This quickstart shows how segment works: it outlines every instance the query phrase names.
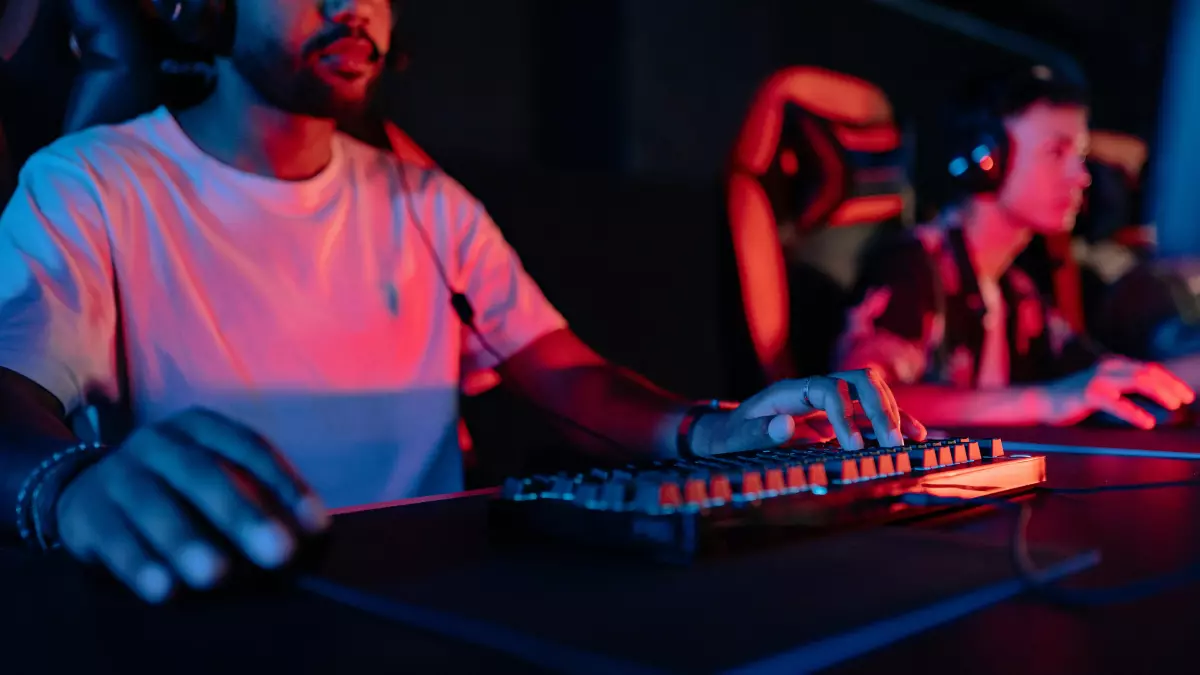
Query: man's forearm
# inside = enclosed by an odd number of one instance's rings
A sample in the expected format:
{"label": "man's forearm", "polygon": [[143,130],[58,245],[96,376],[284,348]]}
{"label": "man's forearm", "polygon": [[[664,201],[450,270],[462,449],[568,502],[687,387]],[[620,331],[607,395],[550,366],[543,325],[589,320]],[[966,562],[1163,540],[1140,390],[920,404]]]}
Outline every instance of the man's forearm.
{"label": "man's forearm", "polygon": [[1050,397],[1044,388],[1035,386],[987,390],[958,389],[941,385],[915,384],[892,387],[899,407],[926,425],[949,426],[1029,426],[1044,423],[1051,411]]}
{"label": "man's forearm", "polygon": [[655,386],[636,374],[610,364],[604,364],[566,369],[557,373],[561,383],[560,394],[552,398],[549,407],[560,417],[560,425],[572,441],[587,451],[622,461],[676,456],[677,432],[690,403]]}
{"label": "man's forearm", "polygon": [[43,460],[57,452],[73,446],[78,441],[64,420],[61,406],[54,396],[23,376],[0,367],[0,538],[16,537],[15,509],[19,491],[23,482]]}
{"label": "man's forearm", "polygon": [[584,450],[618,461],[675,456],[677,431],[690,403],[684,399],[654,386],[642,377],[608,362],[588,347],[569,330],[560,330],[543,337],[505,362],[500,369],[502,381],[551,417],[558,417],[558,427]]}

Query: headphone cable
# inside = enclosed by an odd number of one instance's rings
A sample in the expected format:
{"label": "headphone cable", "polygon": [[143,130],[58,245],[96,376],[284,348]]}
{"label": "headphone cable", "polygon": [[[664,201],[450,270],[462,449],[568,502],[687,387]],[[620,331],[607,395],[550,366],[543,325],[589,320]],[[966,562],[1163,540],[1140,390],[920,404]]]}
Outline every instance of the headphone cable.
{"label": "headphone cable", "polygon": [[[495,360],[497,367],[507,360],[490,342],[478,327],[475,318],[475,310],[466,293],[457,289],[453,283],[435,247],[431,236],[418,217],[412,200],[415,194],[407,174],[407,166],[401,162],[398,168],[405,193],[403,197],[407,214],[419,236],[444,286],[451,294],[451,305],[461,322],[476,338],[485,351]],[[566,415],[540,404],[527,395],[521,397],[538,412],[589,436],[623,453],[634,453],[632,448]]]}

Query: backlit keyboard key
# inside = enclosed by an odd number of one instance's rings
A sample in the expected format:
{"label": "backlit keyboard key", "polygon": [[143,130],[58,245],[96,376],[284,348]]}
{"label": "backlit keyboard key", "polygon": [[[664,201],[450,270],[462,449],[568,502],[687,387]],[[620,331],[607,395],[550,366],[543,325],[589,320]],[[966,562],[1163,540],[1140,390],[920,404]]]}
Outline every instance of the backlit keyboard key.
{"label": "backlit keyboard key", "polygon": [[764,490],[767,496],[774,496],[782,493],[786,491],[786,487],[784,477],[783,470],[779,468],[771,468],[764,471]]}
{"label": "backlit keyboard key", "polygon": [[718,505],[730,502],[732,499],[732,491],[730,482],[727,476],[723,474],[713,474],[710,480],[709,492],[710,500],[714,505]]}
{"label": "backlit keyboard key", "polygon": [[978,442],[974,442],[972,441],[967,444],[968,461],[979,461],[982,457],[980,446]]}
{"label": "backlit keyboard key", "polygon": [[983,458],[995,458],[1004,456],[1003,445],[1001,439],[992,439],[989,444],[981,445],[981,450]]}
{"label": "backlit keyboard key", "polygon": [[740,479],[734,487],[735,497],[748,501],[754,501],[760,499],[764,490],[762,476],[758,471],[746,471],[736,476]]}
{"label": "backlit keyboard key", "polygon": [[799,491],[807,488],[807,482],[805,474],[805,470],[803,466],[790,466],[786,472],[787,486],[790,491]]}
{"label": "backlit keyboard key", "polygon": [[948,466],[954,463],[954,461],[951,447],[947,445],[944,445],[938,448],[938,453],[937,460],[939,465],[944,466]]}
{"label": "backlit keyboard key", "polygon": [[912,472],[912,466],[909,453],[902,452],[894,455],[896,472],[900,474],[904,474]]}
{"label": "backlit keyboard key", "polygon": [[876,467],[875,457],[868,456],[866,457],[861,457],[858,462],[858,469],[859,477],[864,480],[876,478],[879,474]]}
{"label": "backlit keyboard key", "polygon": [[929,470],[937,468],[939,464],[938,460],[937,451],[931,448],[917,449],[908,452],[907,455],[911,461],[911,467],[917,470]]}
{"label": "backlit keyboard key", "polygon": [[683,500],[686,505],[697,507],[703,507],[708,505],[709,499],[706,481],[701,478],[691,478],[686,481],[683,490]]}
{"label": "backlit keyboard key", "polygon": [[629,493],[630,483],[628,479],[620,478],[613,478],[606,482],[601,489],[600,501],[604,508],[615,510],[624,510],[630,497]]}
{"label": "backlit keyboard key", "polygon": [[852,459],[830,459],[824,463],[826,475],[835,483],[850,483],[859,479],[858,467],[856,461]]}
{"label": "backlit keyboard key", "polygon": [[897,473],[896,467],[890,454],[884,454],[877,457],[878,473],[881,475],[893,475]]}
{"label": "backlit keyboard key", "polygon": [[953,461],[957,464],[965,463],[968,461],[966,447],[961,443],[959,443],[954,446],[953,453]]}
{"label": "backlit keyboard key", "polygon": [[681,491],[679,485],[672,481],[667,481],[662,483],[659,487],[658,508],[665,512],[673,511],[679,508],[683,505],[683,501]]}
{"label": "backlit keyboard key", "polygon": [[828,485],[828,478],[825,469],[824,464],[816,463],[808,466],[808,485],[816,487],[823,487]]}

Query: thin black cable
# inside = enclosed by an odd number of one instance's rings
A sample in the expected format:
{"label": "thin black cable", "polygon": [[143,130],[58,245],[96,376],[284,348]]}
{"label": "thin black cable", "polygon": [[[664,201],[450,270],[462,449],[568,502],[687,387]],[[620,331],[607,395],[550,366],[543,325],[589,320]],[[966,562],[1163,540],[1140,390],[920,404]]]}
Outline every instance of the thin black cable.
{"label": "thin black cable", "polygon": [[[1032,508],[1026,503],[994,498],[970,498],[938,497],[926,494],[907,494],[900,499],[906,503],[917,506],[994,506],[1015,512],[1015,521],[1010,536],[1009,548],[1012,562],[1019,579],[1032,591],[1053,602],[1073,607],[1093,607],[1130,602],[1147,598],[1200,579],[1200,558],[1176,570],[1140,579],[1117,586],[1086,589],[1071,589],[1055,584],[1046,571],[1039,569],[1030,556],[1027,535],[1028,524],[1032,517]],[[1089,488],[1043,488],[1038,491],[1054,494],[1088,494],[1112,491],[1149,490],[1200,485],[1198,480],[1100,486]]]}
{"label": "thin black cable", "polygon": [[[416,214],[412,201],[414,193],[408,179],[406,167],[400,166],[399,171],[404,190],[404,202],[409,218],[420,237],[444,285],[451,294],[451,304],[463,325],[478,339],[485,351],[495,359],[498,365],[506,360],[491,344],[475,324],[474,308],[465,292],[456,289],[448,274],[428,232]],[[563,414],[537,403],[529,396],[522,397],[537,411],[607,444],[624,453],[640,454],[630,447]]]}

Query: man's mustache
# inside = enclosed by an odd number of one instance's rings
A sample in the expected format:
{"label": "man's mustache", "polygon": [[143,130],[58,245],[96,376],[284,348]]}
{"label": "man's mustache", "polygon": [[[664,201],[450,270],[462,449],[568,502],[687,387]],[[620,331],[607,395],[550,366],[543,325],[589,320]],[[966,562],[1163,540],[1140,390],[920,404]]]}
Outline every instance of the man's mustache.
{"label": "man's mustache", "polygon": [[371,45],[372,49],[371,61],[378,61],[382,56],[380,48],[362,28],[349,26],[344,24],[334,24],[331,28],[313,38],[303,51],[306,56],[320,52],[328,48],[338,41],[346,39],[359,39],[364,40]]}

